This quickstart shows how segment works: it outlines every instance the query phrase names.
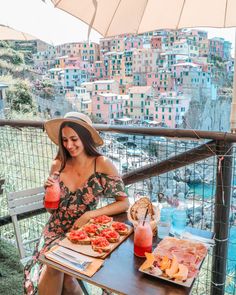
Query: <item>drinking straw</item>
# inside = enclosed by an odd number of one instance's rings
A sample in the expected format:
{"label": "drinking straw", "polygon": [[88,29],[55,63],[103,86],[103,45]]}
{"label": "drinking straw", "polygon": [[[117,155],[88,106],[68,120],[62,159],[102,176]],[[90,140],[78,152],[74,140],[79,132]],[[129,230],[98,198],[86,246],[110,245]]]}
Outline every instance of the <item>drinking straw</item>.
{"label": "drinking straw", "polygon": [[145,214],[143,222],[143,226],[144,226],[148,212],[148,208],[147,207]]}

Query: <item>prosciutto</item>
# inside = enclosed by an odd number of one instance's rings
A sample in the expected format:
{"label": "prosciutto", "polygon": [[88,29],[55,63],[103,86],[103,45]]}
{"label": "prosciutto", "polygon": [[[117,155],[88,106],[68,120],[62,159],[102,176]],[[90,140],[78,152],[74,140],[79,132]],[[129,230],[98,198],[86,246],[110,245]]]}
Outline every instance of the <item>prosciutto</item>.
{"label": "prosciutto", "polygon": [[156,248],[153,253],[157,261],[164,257],[166,257],[173,260],[174,256],[178,263],[185,265],[188,269],[188,278],[195,277],[198,272],[198,267],[199,269],[200,264],[207,253],[207,248],[201,243],[191,241],[187,240],[179,239],[172,237],[167,237],[161,241]]}

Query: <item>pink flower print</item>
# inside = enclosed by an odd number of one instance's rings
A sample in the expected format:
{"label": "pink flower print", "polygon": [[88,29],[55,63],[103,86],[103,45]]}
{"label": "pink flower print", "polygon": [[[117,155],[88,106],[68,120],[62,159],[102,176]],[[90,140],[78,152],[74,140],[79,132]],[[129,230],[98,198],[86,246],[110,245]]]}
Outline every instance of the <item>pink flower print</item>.
{"label": "pink flower print", "polygon": [[60,225],[60,223],[61,223],[59,219],[57,219],[54,221],[55,225]]}
{"label": "pink flower print", "polygon": [[77,205],[70,205],[70,209],[71,211],[75,211],[77,209]]}
{"label": "pink flower print", "polygon": [[88,187],[87,190],[90,195],[94,194],[93,193],[93,189],[90,187]]}
{"label": "pink flower print", "polygon": [[85,204],[87,205],[93,202],[94,200],[94,195],[92,194],[86,193],[86,195],[85,193],[83,197],[84,203]]}
{"label": "pink flower print", "polygon": [[86,206],[83,204],[82,204],[78,206],[78,210],[84,212],[86,210]]}

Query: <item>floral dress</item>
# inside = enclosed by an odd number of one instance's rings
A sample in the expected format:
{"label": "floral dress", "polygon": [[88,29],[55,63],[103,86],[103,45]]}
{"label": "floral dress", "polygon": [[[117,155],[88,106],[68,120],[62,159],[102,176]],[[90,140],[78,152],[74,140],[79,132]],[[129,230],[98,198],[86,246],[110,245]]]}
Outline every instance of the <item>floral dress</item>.
{"label": "floral dress", "polygon": [[91,175],[83,187],[79,188],[73,193],[60,181],[61,195],[59,208],[52,213],[46,225],[43,230],[41,237],[34,253],[33,259],[28,262],[24,270],[24,294],[32,295],[37,293],[38,282],[43,264],[38,259],[41,254],[47,251],[65,237],[65,233],[71,229],[74,223],[84,212],[96,209],[100,197],[127,197],[122,179],[118,176],[111,176],[100,172],[96,172],[92,175]]}

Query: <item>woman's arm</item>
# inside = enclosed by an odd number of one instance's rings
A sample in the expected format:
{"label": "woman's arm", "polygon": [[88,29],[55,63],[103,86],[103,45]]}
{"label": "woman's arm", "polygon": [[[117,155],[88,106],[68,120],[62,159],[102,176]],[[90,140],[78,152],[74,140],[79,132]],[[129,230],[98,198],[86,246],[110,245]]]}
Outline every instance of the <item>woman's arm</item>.
{"label": "woman's arm", "polygon": [[[114,197],[116,201],[110,204],[98,209],[85,212],[76,222],[74,226],[79,227],[83,225],[89,221],[89,219],[102,215],[109,215],[109,216],[118,214],[127,211],[129,207],[129,201],[127,197],[119,196],[114,196]],[[103,156],[102,156],[98,158],[97,159],[97,168],[96,170],[102,173],[109,175],[115,176],[119,176],[118,172],[116,168],[112,162],[107,158]]]}

